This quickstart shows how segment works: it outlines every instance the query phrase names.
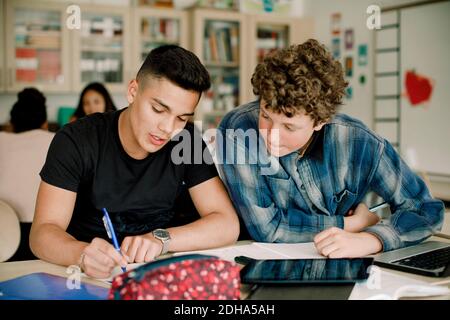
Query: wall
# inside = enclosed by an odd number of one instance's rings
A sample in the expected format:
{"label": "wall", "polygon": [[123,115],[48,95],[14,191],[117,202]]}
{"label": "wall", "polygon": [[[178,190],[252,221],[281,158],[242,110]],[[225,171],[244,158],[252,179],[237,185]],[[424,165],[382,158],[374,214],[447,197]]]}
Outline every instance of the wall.
{"label": "wall", "polygon": [[409,70],[415,69],[417,73],[430,77],[434,84],[431,99],[426,105],[412,106],[407,98],[402,99],[401,128],[401,135],[402,149],[411,150],[415,155],[413,161],[416,167],[427,172],[446,175],[450,181],[450,128],[449,124],[450,114],[449,102],[450,98],[449,86],[450,82],[450,43],[448,33],[450,29],[450,0],[425,6],[403,9],[401,17],[402,32],[401,40],[402,56],[401,61],[402,75]]}
{"label": "wall", "polygon": [[[353,56],[354,62],[356,62],[356,50],[358,44],[368,44],[369,59],[371,59],[370,54],[371,48],[372,32],[366,28],[366,21],[367,17],[366,10],[368,4],[374,1],[357,0],[327,1],[323,0],[310,0],[305,7],[305,15],[313,15],[315,24],[314,29],[316,39],[331,49],[331,39],[332,39],[330,19],[333,13],[341,13],[341,36],[341,60],[342,65],[345,56]],[[354,63],[353,77],[348,80],[353,88],[353,95],[352,99],[345,99],[341,112],[346,113],[359,119],[371,127],[372,121],[372,81],[369,76],[372,72],[372,63],[360,68]],[[353,28],[354,32],[354,45],[352,50],[348,51],[343,49],[343,38],[342,34],[346,28]],[[357,77],[364,73],[366,77],[366,85],[358,85]]]}
{"label": "wall", "polygon": [[[343,45],[343,37],[341,34],[341,63],[343,63],[343,56],[349,55],[353,56],[354,62],[353,76],[350,80],[353,90],[353,97],[349,100],[346,99],[341,111],[357,118],[361,120],[370,127],[373,128],[373,82],[371,78],[373,67],[371,52],[372,51],[373,31],[368,29],[366,25],[366,21],[368,17],[366,10],[369,5],[377,5],[381,8],[407,4],[416,2],[418,1],[404,0],[340,0],[336,1],[324,0],[307,0],[303,2],[304,15],[314,17],[315,27],[314,25],[315,38],[326,45],[330,48],[331,44],[330,18],[333,13],[341,13],[341,32],[348,28],[353,28],[354,32],[354,43],[353,50],[349,51],[344,50]],[[369,64],[364,67],[358,67],[355,59],[357,58],[357,45],[363,43],[368,44]],[[358,81],[358,77],[363,74],[367,77],[365,85],[360,85]]]}
{"label": "wall", "polygon": [[[320,0],[306,0],[303,6],[304,14],[314,16],[314,25],[315,38],[327,45],[331,45],[330,16],[336,12],[341,12],[341,30],[348,28],[354,28],[355,44],[368,43],[369,64],[365,70],[355,65],[354,73],[358,75],[364,72],[367,77],[367,86],[354,85],[353,100],[345,100],[345,104],[341,111],[358,118],[373,129],[373,82],[371,78],[373,70],[372,54],[373,32],[366,27],[366,20],[368,16],[366,12],[367,7],[373,4],[378,5],[382,8],[411,4],[418,2],[409,0],[342,0],[338,1]],[[448,117],[439,118],[439,121],[432,121],[429,114],[424,115],[417,109],[402,115],[402,144],[408,144],[419,141],[422,148],[420,156],[416,154],[415,162],[405,158],[410,165],[418,170],[426,170],[440,173],[449,171],[448,161],[438,163],[442,158],[439,154],[438,144],[445,148],[445,153],[449,153],[448,141],[450,137],[450,132],[448,124]],[[430,176],[432,193],[443,199],[450,200],[450,182],[448,178]],[[428,15],[424,18],[422,14],[419,23],[410,34],[414,39],[414,33],[421,31],[421,26],[435,26],[433,15]],[[412,133],[408,128],[419,123],[426,130],[423,136]],[[434,52],[432,65],[439,65],[438,59],[445,59],[445,53]],[[424,166],[426,159],[431,153],[424,150],[433,148],[433,162],[428,166]],[[414,53],[417,49],[412,41],[412,46],[409,51],[411,59],[418,58]],[[428,39],[431,44],[435,45],[437,40],[434,33]],[[425,6],[405,10],[423,12]],[[448,102],[436,107],[442,111],[445,107],[448,111]],[[437,34],[446,33],[449,28],[444,26]],[[448,82],[440,81],[443,87],[448,89]],[[448,39],[441,46],[448,50]],[[424,65],[425,60],[421,59],[419,64]],[[354,76],[352,83],[357,82]],[[357,52],[353,51],[354,59]],[[425,51],[428,45],[423,45]],[[409,59],[403,62],[408,63]]]}

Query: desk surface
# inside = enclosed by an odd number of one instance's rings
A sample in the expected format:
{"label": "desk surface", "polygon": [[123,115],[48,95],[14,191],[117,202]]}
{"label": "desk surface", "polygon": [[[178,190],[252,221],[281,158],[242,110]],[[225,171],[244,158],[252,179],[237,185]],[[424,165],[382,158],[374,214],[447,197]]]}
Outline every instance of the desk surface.
{"label": "desk surface", "polygon": [[[39,272],[43,272],[64,277],[68,277],[67,269],[66,267],[53,264],[40,260],[31,260],[27,261],[21,261],[0,263],[0,282],[4,281],[32,273]],[[433,283],[445,281],[447,286],[450,287],[450,277],[444,278],[439,278],[427,277],[394,270],[381,268],[384,270],[392,274],[398,274],[412,279],[419,280],[429,283]],[[107,288],[109,288],[110,284],[103,281],[87,277],[82,277],[81,281],[93,284]],[[250,287],[243,285],[241,291],[241,298],[245,299],[248,295]],[[445,242],[450,242],[450,240],[436,237],[429,238],[433,240]],[[450,296],[443,297],[438,297],[438,299],[445,299],[450,300]]]}

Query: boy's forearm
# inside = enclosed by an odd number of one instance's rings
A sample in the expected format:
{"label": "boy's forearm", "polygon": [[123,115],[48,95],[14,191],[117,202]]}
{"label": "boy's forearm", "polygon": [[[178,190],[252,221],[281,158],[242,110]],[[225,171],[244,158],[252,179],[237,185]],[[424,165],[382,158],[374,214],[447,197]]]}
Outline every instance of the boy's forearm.
{"label": "boy's forearm", "polygon": [[78,241],[58,226],[53,224],[43,224],[37,227],[32,227],[30,235],[30,247],[33,253],[40,259],[53,263],[66,266],[79,264],[78,263],[82,252],[87,245],[87,243]]}
{"label": "boy's forearm", "polygon": [[214,212],[204,217],[187,225],[168,229],[172,239],[169,245],[169,251],[184,251],[205,249],[229,245],[235,243],[239,234],[239,222],[237,217],[233,215],[227,215],[220,213]]}
{"label": "boy's forearm", "polygon": [[366,245],[368,252],[371,252],[368,254],[375,254],[383,251],[383,245],[381,240],[375,235],[371,233],[367,232],[360,232],[360,234],[364,236],[367,240],[365,245]]}
{"label": "boy's forearm", "polygon": [[345,217],[344,218],[344,230],[350,232],[359,232],[363,230],[359,224],[359,222],[355,216],[347,216]]}
{"label": "boy's forearm", "polygon": [[344,217],[344,230],[350,232],[360,232],[373,225],[375,225],[379,222],[379,218],[376,214],[371,212],[366,206],[358,206],[357,212],[349,216]]}

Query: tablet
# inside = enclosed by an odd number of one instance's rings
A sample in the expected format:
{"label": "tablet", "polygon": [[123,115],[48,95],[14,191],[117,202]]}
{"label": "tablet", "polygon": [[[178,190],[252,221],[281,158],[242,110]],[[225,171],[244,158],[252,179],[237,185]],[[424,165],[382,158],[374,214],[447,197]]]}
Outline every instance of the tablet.
{"label": "tablet", "polygon": [[247,284],[281,284],[322,283],[326,284],[335,283],[354,283],[364,281],[369,277],[370,271],[370,267],[373,263],[373,258],[356,258],[354,259],[309,259],[275,260],[256,260],[250,259],[248,264],[241,270],[240,274],[242,283]]}

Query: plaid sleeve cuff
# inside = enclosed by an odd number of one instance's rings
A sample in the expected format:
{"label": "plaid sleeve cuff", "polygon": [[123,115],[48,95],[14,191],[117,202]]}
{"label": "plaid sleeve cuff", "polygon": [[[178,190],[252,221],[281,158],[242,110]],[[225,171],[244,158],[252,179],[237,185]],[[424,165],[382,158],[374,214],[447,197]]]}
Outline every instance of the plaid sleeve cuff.
{"label": "plaid sleeve cuff", "polygon": [[382,242],[383,248],[383,252],[389,251],[403,247],[403,243],[400,238],[397,232],[393,228],[392,226],[385,224],[380,223],[378,224],[367,228],[363,231],[370,233],[374,235]]}
{"label": "plaid sleeve cuff", "polygon": [[344,217],[340,215],[332,216],[319,215],[318,218],[318,229],[321,231],[325,230],[332,227],[337,227],[341,229],[344,229]]}
{"label": "plaid sleeve cuff", "polygon": [[289,226],[293,227],[297,227],[298,231],[301,232],[306,231],[318,233],[331,227],[337,227],[343,229],[344,227],[344,216],[329,216],[321,214],[317,215],[309,215],[304,213],[300,213],[295,209],[291,209],[287,216],[288,220],[284,222]]}

